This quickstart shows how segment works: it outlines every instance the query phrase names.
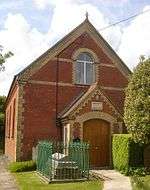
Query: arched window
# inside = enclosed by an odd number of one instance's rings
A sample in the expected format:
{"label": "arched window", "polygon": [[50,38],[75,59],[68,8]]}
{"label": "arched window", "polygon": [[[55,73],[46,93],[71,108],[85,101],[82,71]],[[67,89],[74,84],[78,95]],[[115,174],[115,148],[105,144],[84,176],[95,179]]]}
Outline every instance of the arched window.
{"label": "arched window", "polygon": [[76,65],[75,70],[75,82],[78,84],[90,84],[94,83],[95,79],[94,64],[93,65],[94,61],[93,58],[89,53],[85,52],[81,53],[80,53],[77,58],[75,65]]}

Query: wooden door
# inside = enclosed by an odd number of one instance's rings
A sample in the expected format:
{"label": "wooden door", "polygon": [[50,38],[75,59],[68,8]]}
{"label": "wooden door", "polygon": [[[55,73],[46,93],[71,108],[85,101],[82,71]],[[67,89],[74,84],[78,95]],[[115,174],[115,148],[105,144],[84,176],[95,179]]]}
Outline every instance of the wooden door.
{"label": "wooden door", "polygon": [[109,160],[110,154],[110,124],[107,122],[103,120],[97,119],[92,119],[85,122],[84,121],[83,128],[83,140],[90,143],[90,166],[93,167],[102,167],[109,166],[109,164],[110,158]]}

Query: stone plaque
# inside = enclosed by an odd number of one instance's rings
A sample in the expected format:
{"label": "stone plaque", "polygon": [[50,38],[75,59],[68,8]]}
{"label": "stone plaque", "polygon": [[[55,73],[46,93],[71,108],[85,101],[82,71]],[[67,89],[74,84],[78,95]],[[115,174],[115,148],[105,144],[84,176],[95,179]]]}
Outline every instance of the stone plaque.
{"label": "stone plaque", "polygon": [[91,105],[91,109],[94,111],[101,111],[103,108],[103,103],[101,102],[92,102]]}

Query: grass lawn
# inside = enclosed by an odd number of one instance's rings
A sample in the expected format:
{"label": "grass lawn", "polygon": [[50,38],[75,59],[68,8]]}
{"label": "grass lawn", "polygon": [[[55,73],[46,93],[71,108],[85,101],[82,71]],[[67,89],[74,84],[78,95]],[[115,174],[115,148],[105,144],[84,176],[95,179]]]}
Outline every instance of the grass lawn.
{"label": "grass lawn", "polygon": [[133,190],[150,190],[150,175],[148,175],[144,177],[132,177],[131,179]]}
{"label": "grass lawn", "polygon": [[14,173],[15,176],[17,180],[18,184],[20,188],[20,190],[77,190],[102,190],[102,182],[98,181],[99,180],[93,181],[83,182],[67,183],[47,184],[42,181],[37,175],[35,172],[22,172],[20,173]]}

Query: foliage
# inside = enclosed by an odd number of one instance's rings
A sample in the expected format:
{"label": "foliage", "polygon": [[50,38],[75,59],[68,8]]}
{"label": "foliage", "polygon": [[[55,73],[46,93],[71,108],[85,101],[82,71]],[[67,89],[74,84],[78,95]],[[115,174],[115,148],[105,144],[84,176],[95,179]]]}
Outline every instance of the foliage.
{"label": "foliage", "polygon": [[8,169],[12,172],[19,172],[28,171],[32,171],[36,170],[36,163],[33,161],[25,161],[23,162],[13,162],[9,164]]}
{"label": "foliage", "polygon": [[16,173],[14,174],[16,178],[19,185],[20,189],[25,190],[59,190],[74,190],[78,189],[85,190],[102,190],[102,182],[100,180],[90,181],[81,182],[67,183],[55,183],[47,184],[41,181],[41,180],[35,172],[26,172],[22,173]]}
{"label": "foliage", "polygon": [[129,149],[129,138],[125,136],[115,135],[113,137],[112,152],[113,150],[113,162],[114,168],[120,170],[118,171],[123,171],[128,170],[128,166],[129,160],[128,156],[130,155],[128,155]]}
{"label": "foliage", "polygon": [[[1,113],[0,111],[0,126],[4,126],[4,123],[5,117],[4,113]],[[1,133],[1,129],[0,131]]]}
{"label": "foliage", "polygon": [[2,54],[3,48],[0,44],[0,71],[3,71],[5,69],[4,64],[9,57],[13,56],[13,53],[10,51],[6,53],[3,54],[3,52]]}
{"label": "foliage", "polygon": [[[120,171],[126,175],[133,175],[135,170],[136,173],[138,168],[139,174],[144,174],[143,173],[143,169],[139,169],[140,168],[142,167],[143,168],[143,147],[136,143],[134,143],[131,137],[131,135],[127,134],[115,134],[113,137],[112,151],[113,153],[113,162],[114,168]],[[140,172],[141,170],[142,171],[141,173]]]}
{"label": "foliage", "polygon": [[4,107],[6,99],[6,97],[4,96],[0,96],[0,112],[4,113],[5,109]]}
{"label": "foliage", "polygon": [[0,96],[0,132],[3,132],[1,130],[1,126],[4,126],[4,121],[5,115],[4,114],[5,110],[4,106],[5,106],[6,97],[4,96]]}
{"label": "foliage", "polygon": [[142,57],[142,58],[139,64],[134,71],[131,77],[130,81],[126,90],[125,106],[124,119],[126,125],[129,133],[131,133],[133,138],[135,142],[140,142],[138,143],[146,144],[150,143],[150,92],[150,58],[146,60]]}
{"label": "foliage", "polygon": [[4,147],[4,124],[5,116],[4,111],[5,113],[4,104],[5,106],[6,97],[4,96],[0,96],[0,154],[3,153],[4,149],[3,151]]}
{"label": "foliage", "polygon": [[147,168],[143,167],[130,167],[128,173],[130,174],[128,175],[135,176],[144,176],[148,174]]}
{"label": "foliage", "polygon": [[148,175],[144,177],[140,177],[134,176],[131,178],[131,182],[132,184],[133,190],[149,190],[150,188],[150,176]]}
{"label": "foliage", "polygon": [[4,144],[2,140],[0,138],[0,155],[3,154],[4,151],[3,150]]}

